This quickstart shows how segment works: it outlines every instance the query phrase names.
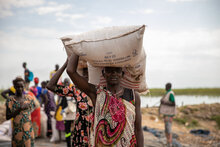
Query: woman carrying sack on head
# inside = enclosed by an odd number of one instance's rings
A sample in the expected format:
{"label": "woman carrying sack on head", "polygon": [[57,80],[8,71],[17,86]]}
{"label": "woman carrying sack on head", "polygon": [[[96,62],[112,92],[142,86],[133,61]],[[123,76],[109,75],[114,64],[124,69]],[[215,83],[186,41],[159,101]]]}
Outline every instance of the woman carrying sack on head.
{"label": "woman carrying sack on head", "polygon": [[87,94],[91,98],[92,102],[95,107],[94,122],[92,130],[93,132],[90,139],[91,146],[138,146],[142,147],[144,142],[141,122],[140,97],[138,93],[131,89],[123,88],[120,84],[120,80],[123,76],[123,72],[121,67],[104,67],[103,75],[107,83],[106,87],[98,86],[88,83],[88,81],[77,73],[77,68],[79,56],[73,53],[70,57],[68,61],[67,68],[67,72],[69,76],[73,82],[79,89]]}

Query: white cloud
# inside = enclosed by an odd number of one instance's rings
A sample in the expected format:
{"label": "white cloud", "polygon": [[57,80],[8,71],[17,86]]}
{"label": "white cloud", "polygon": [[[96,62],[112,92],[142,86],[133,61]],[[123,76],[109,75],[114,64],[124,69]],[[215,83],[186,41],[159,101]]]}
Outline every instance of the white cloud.
{"label": "white cloud", "polygon": [[11,9],[14,7],[17,8],[31,7],[40,5],[44,3],[44,0],[0,0],[0,18],[6,17],[9,16],[13,16],[14,13],[13,12]]}
{"label": "white cloud", "polygon": [[56,16],[58,21],[63,21],[65,19],[66,20],[71,19],[69,20],[74,20],[79,19],[85,17],[85,15],[83,14],[71,14],[60,12],[56,13],[55,16]]}
{"label": "white cloud", "polygon": [[0,6],[4,8],[19,7],[17,8],[21,7],[25,7],[36,6],[40,5],[44,3],[44,0],[0,0]]}
{"label": "white cloud", "polygon": [[91,24],[99,26],[97,25],[107,25],[111,23],[112,22],[112,18],[111,17],[103,16],[98,16],[94,18],[96,19],[92,21]]}
{"label": "white cloud", "polygon": [[21,65],[25,60],[28,64],[28,66],[34,73],[34,75],[39,77],[41,81],[49,79],[49,72],[53,70],[56,63],[61,65],[66,59],[66,54],[61,41],[59,38],[68,33],[65,32],[61,32],[51,29],[29,28],[23,28],[20,30],[14,31],[10,33],[0,31],[1,40],[0,41],[0,62],[8,64],[2,64],[1,67],[4,72],[0,72],[0,78],[1,76],[0,85],[1,87],[4,86],[4,88],[11,86],[11,80],[18,75],[23,75],[23,69]]}
{"label": "white cloud", "polygon": [[[151,14],[155,13],[155,10],[151,9],[141,9],[139,10],[133,10],[128,12],[129,14],[145,14],[143,15],[147,14]],[[127,12],[126,12],[126,13],[127,13]]]}
{"label": "white cloud", "polygon": [[219,86],[219,79],[220,69],[218,68],[220,65],[220,29],[211,30],[205,29],[185,30],[173,32],[175,31],[150,30],[146,29],[144,40],[144,45],[146,50],[147,56],[147,78],[149,78],[149,85],[153,86],[160,87],[161,83],[165,83],[169,81],[174,82],[176,86],[181,87],[197,87],[202,86],[206,87]]}
{"label": "white cloud", "polygon": [[55,2],[50,2],[46,4],[48,5],[47,6],[43,6],[35,9],[34,11],[38,13],[40,15],[53,14],[56,18],[56,20],[60,22],[67,21],[71,23],[72,23],[77,19],[83,18],[87,15],[83,14],[73,14],[69,12],[64,12],[71,9],[72,7],[72,5],[68,4],[59,4]]}
{"label": "white cloud", "polygon": [[9,16],[13,16],[13,12],[11,10],[7,9],[0,8],[0,18],[8,17]]}
{"label": "white cloud", "polygon": [[[199,0],[167,0],[168,2],[192,2],[192,1],[199,1]],[[201,1],[201,0],[200,1]]]}
{"label": "white cloud", "polygon": [[156,12],[152,9],[145,9],[144,11],[143,9],[141,13],[146,14],[151,14]]}
{"label": "white cloud", "polygon": [[61,12],[70,8],[71,8],[71,5],[67,4],[63,4],[61,5],[54,3],[49,3],[49,5],[47,6],[43,6],[35,9],[38,14],[40,15],[44,15],[50,13],[56,13]]}

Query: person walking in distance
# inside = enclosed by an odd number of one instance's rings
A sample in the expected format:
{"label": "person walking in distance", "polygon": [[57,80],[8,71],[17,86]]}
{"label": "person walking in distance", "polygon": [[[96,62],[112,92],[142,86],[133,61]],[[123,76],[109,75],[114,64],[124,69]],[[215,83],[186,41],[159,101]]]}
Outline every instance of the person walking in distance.
{"label": "person walking in distance", "polygon": [[26,90],[29,90],[29,87],[30,83],[33,79],[33,74],[27,67],[27,63],[25,62],[23,62],[24,73],[25,87]]}
{"label": "person walking in distance", "polygon": [[172,88],[172,84],[170,83],[168,83],[165,85],[166,93],[161,99],[161,103],[159,109],[159,113],[164,115],[165,132],[167,140],[167,146],[170,147],[172,146],[172,130],[171,132],[173,118],[176,113],[176,109],[174,93],[171,88]]}

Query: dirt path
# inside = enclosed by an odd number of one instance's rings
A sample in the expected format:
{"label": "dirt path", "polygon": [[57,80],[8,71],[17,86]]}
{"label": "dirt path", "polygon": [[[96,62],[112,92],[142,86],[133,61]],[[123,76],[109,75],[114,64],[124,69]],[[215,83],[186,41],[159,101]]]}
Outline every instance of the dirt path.
{"label": "dirt path", "polygon": [[[177,141],[183,146],[187,147],[191,146],[208,147],[206,146],[215,147],[220,146],[220,129],[218,129],[216,121],[212,120],[212,116],[220,116],[220,104],[201,104],[203,105],[198,105],[186,106],[178,108],[178,114],[175,118],[185,122],[184,124],[179,123],[176,121],[173,122],[172,131],[178,135]],[[147,126],[147,127],[156,129],[163,132],[164,128],[164,125],[162,117],[158,117],[158,108],[142,108],[142,127]],[[163,147],[166,142],[165,138],[159,138],[155,137],[152,133],[146,132],[144,130],[145,147]],[[49,143],[49,139],[45,139],[37,138],[35,144],[36,147],[65,147],[67,143],[63,142],[59,144],[55,143]],[[210,130],[210,135],[205,138],[193,135],[189,133],[191,129],[203,129]],[[0,123],[5,122],[5,106],[0,104],[0,115],[4,117],[0,117]],[[6,147],[11,145],[8,142],[4,143],[0,142],[0,147]],[[196,125],[194,126],[190,126],[193,121]]]}
{"label": "dirt path", "polygon": [[[217,124],[215,120],[212,120],[213,116],[220,116],[220,103],[215,103],[217,104],[206,104],[196,105],[186,106],[178,108],[178,114],[174,117],[178,120],[186,123],[182,124],[177,121],[173,121],[172,130],[175,133],[179,136],[177,140],[178,141],[184,146],[197,146],[201,147],[214,146],[218,146],[220,147],[220,129],[218,129]],[[158,108],[142,108],[142,126],[146,126],[150,128],[155,128],[155,129],[163,131],[164,129],[164,124],[162,116],[158,117]],[[193,129],[199,129],[208,130],[211,132],[209,136],[208,137],[204,137],[196,136],[189,132]],[[153,139],[149,139],[149,134],[145,134],[145,143],[150,141]],[[162,142],[157,140],[159,139],[154,139],[155,143]],[[148,135],[147,139],[146,135]]]}

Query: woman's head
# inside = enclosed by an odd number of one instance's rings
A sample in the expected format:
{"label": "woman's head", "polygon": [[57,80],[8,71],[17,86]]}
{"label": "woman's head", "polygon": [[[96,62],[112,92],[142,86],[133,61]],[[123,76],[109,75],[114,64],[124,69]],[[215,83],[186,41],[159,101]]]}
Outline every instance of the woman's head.
{"label": "woman's head", "polygon": [[172,88],[172,84],[171,83],[167,83],[165,86],[165,88],[167,91],[171,89]]}
{"label": "woman's head", "polygon": [[59,69],[59,65],[57,63],[55,66],[55,71],[57,71]]}
{"label": "woman's head", "polygon": [[103,71],[103,76],[105,77],[107,84],[114,85],[118,85],[120,83],[120,79],[122,78],[124,73],[123,72],[121,67],[105,67]]}
{"label": "woman's head", "polygon": [[39,83],[39,78],[37,77],[34,78],[34,83],[37,84]]}
{"label": "woman's head", "polygon": [[41,87],[44,88],[46,88],[47,83],[45,82],[47,81],[42,81],[41,83]]}
{"label": "woman's head", "polygon": [[18,94],[22,94],[24,90],[24,86],[25,80],[24,82],[23,78],[19,77],[16,77],[13,81],[14,88],[16,89],[16,93]]}
{"label": "woman's head", "polygon": [[69,86],[70,84],[70,79],[69,78],[65,78],[64,81],[64,86]]}
{"label": "woman's head", "polygon": [[25,62],[24,61],[22,65],[24,69],[25,68],[26,68],[27,63]]}

